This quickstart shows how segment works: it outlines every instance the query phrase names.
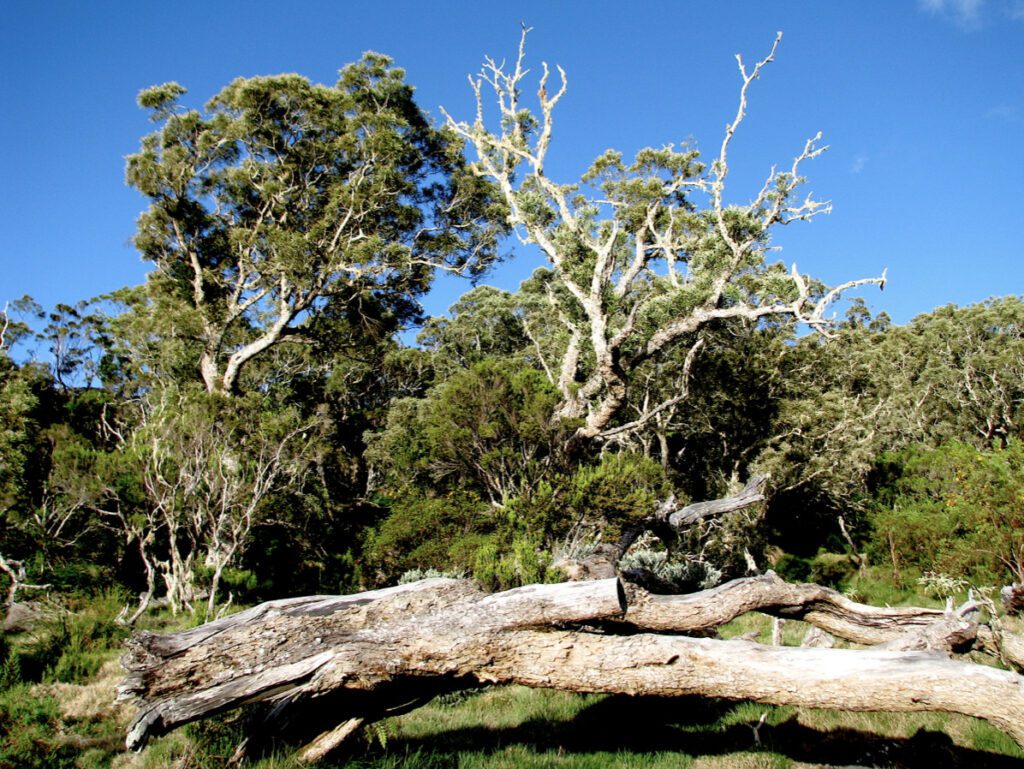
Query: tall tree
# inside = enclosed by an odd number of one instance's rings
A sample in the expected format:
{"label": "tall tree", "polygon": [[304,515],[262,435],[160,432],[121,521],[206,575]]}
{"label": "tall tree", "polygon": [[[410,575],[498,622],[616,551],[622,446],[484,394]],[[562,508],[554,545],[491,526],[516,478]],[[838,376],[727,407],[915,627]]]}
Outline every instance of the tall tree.
{"label": "tall tree", "polygon": [[127,161],[127,180],[150,199],[150,207],[140,218],[135,244],[158,269],[150,279],[162,293],[175,296],[188,310],[179,321],[195,339],[195,363],[207,391],[237,392],[243,366],[285,340],[302,340],[302,330],[327,311],[346,314],[371,322],[385,316],[407,317],[418,310],[415,299],[427,289],[437,269],[476,274],[493,260],[503,211],[486,182],[466,171],[461,141],[450,132],[433,128],[413,100],[413,90],[387,57],[369,52],[357,63],[345,66],[335,87],[315,85],[296,74],[235,80],[208,103],[205,113],[178,107],[185,89],[173,82],[142,91],[139,102],[160,126]]}
{"label": "tall tree", "polygon": [[[549,71],[545,64],[538,91],[539,115],[524,107],[521,97],[527,71],[524,66],[525,31],[511,71],[489,58],[474,85],[478,111],[472,124],[448,117],[448,126],[471,142],[477,154],[476,172],[498,184],[521,240],[538,245],[551,266],[548,317],[559,319],[567,332],[559,361],[545,365],[561,394],[560,416],[584,420],[574,435],[575,442],[606,438],[627,401],[633,371],[675,347],[687,346],[694,355],[701,344],[701,331],[711,323],[732,319],[753,323],[784,316],[826,330],[825,308],[847,289],[868,283],[884,284],[884,277],[856,280],[828,289],[795,268],[767,261],[771,232],[776,226],[813,218],[831,207],[810,197],[797,201],[801,165],[824,151],[817,136],[808,140],[787,171],[772,171],[752,202],[743,206],[725,202],[731,143],[746,113],[748,90],[774,56],[781,34],[766,57],[749,69],[737,56],[742,82],[736,115],[728,125],[717,157],[707,167],[690,147],[640,150],[631,164],[614,150],[601,155],[577,184],[558,184],[546,174],[546,160],[553,136],[553,111],[567,89],[563,70],[558,90],[549,90]],[[495,91],[500,121],[497,132],[487,128],[483,103],[485,86]],[[665,408],[663,400],[648,403],[646,412],[629,421],[639,430]]]}

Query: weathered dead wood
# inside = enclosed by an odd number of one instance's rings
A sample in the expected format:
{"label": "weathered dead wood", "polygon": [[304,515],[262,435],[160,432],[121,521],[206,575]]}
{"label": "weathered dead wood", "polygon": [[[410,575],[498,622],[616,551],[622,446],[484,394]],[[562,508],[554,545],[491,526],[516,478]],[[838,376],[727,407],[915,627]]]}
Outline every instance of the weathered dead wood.
{"label": "weathered dead wood", "polygon": [[365,718],[355,717],[346,720],[333,729],[320,735],[314,740],[299,751],[297,758],[300,763],[315,763],[334,751],[354,734],[358,732],[365,722]]}
{"label": "weathered dead wood", "polygon": [[1024,636],[1012,632],[1000,626],[1003,623],[993,623],[993,625],[979,625],[975,645],[977,649],[993,656],[1006,665],[1019,672],[1024,673]]}
{"label": "weathered dead wood", "polygon": [[342,597],[323,596],[274,602],[180,633],[167,635],[137,634],[129,643],[129,652],[121,662],[129,673],[119,688],[119,698],[139,697],[143,704],[128,733],[128,748],[142,747],[148,736],[243,704],[290,695],[323,693],[339,687],[369,691],[396,675],[416,675],[409,662],[418,656],[437,662],[436,676],[452,675],[459,668],[460,648],[485,646],[502,632],[517,628],[591,622],[622,615],[626,606],[618,579],[531,586],[492,595],[484,595],[469,581],[434,579],[378,591]]}
{"label": "weathered dead wood", "polygon": [[766,474],[752,477],[741,492],[730,497],[694,503],[678,508],[673,497],[661,505],[656,514],[656,518],[677,530],[689,527],[706,518],[715,517],[749,507],[764,500],[763,488],[768,479]]}
{"label": "weathered dead wood", "polygon": [[1024,679],[1015,673],[947,659],[932,653],[780,647],[770,647],[750,642],[642,634],[624,637],[568,632],[515,631],[502,637],[476,675],[488,681],[589,692],[674,695],[696,695],[752,700],[772,704],[836,709],[905,712],[934,710],[960,713],[990,720],[1024,746]]}
{"label": "weathered dead wood", "polygon": [[[138,698],[141,707],[128,732],[127,747],[138,749],[150,737],[197,719],[263,699],[288,704],[333,696],[335,723],[359,724],[391,709],[365,697],[379,695],[396,703],[467,683],[514,683],[587,692],[670,695],[695,694],[801,706],[890,711],[944,710],[988,719],[1024,744],[1024,679],[1015,673],[944,658],[941,654],[876,649],[862,650],[768,647],[749,642],[685,637],[676,633],[705,629],[749,610],[769,610],[777,616],[795,616],[842,635],[876,643],[932,633],[946,639],[941,622],[968,620],[929,609],[880,609],[857,604],[832,591],[812,585],[788,585],[772,573],[689,596],[654,596],[630,586],[624,591],[616,579],[532,586],[487,596],[465,580],[432,580],[350,596],[320,596],[274,601],[197,628],[165,636],[137,634],[123,662],[129,674],[120,688],[121,696]],[[351,731],[341,727],[324,733],[306,747],[314,758]],[[613,634],[624,624],[674,633]]]}
{"label": "weathered dead wood", "polygon": [[858,643],[870,645],[894,641],[902,637],[910,629],[925,627],[943,619],[946,613],[938,609],[907,607],[876,607],[852,601],[836,591],[815,584],[790,584],[770,571],[763,575],[735,580],[699,593],[680,595],[655,595],[627,586],[629,605],[625,621],[645,630],[697,633],[709,631],[753,610],[782,618],[803,620],[833,635]]}

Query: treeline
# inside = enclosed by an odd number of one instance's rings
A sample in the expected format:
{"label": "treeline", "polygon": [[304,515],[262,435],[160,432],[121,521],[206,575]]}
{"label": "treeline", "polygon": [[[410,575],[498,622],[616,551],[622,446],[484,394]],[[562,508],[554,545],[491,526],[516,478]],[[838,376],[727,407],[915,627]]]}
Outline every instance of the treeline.
{"label": "treeline", "polygon": [[[727,495],[758,473],[770,474],[766,505],[707,524],[682,541],[647,536],[638,546],[678,581],[706,584],[771,564],[806,578],[819,551],[861,551],[903,580],[929,570],[984,585],[1024,579],[1024,450],[1017,439],[1024,399],[1024,303],[1012,296],[965,308],[945,307],[896,327],[855,299],[840,323],[824,312],[845,291],[883,279],[856,280],[833,289],[770,258],[772,229],[825,211],[817,201],[798,199],[799,165],[820,153],[813,141],[746,206],[725,203],[729,143],[741,122],[742,109],[717,157],[706,164],[693,148],[642,149],[631,162],[609,151],[574,185],[557,184],[544,174],[559,90],[544,77],[533,113],[521,104],[525,68],[484,70],[499,99],[499,121],[433,125],[415,104],[412,88],[386,57],[369,53],[328,88],[293,75],[236,80],[200,110],[181,105],[186,90],[172,82],[139,95],[157,126],[128,161],[127,180],[149,199],[134,242],[153,269],[145,284],[47,313],[25,299],[4,310],[0,365],[0,546],[12,589],[23,579],[76,591],[118,585],[141,597],[124,618],[134,620],[155,600],[209,617],[227,602],[376,586],[428,569],[465,573],[494,588],[549,578],[558,560],[628,536],[668,496],[698,500]],[[509,231],[538,246],[548,262],[515,292],[473,287],[441,318],[421,319],[419,301],[439,269],[477,278],[497,259]],[[397,333],[419,322],[419,346],[400,345]],[[744,76],[742,98],[764,62]]]}

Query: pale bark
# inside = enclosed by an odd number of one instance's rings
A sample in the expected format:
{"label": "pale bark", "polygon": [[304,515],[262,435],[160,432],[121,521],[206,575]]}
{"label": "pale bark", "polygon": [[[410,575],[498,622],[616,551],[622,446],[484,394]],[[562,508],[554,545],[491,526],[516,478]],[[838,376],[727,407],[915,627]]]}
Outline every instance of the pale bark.
{"label": "pale bark", "polygon": [[[687,637],[680,632],[707,629],[750,609],[770,609],[778,616],[795,616],[872,642],[952,619],[939,610],[868,608],[815,585],[787,585],[772,574],[689,596],[652,596],[614,579],[532,586],[487,596],[466,580],[433,580],[352,596],[316,596],[272,602],[196,628],[167,636],[136,635],[123,662],[129,674],[119,689],[121,697],[138,697],[141,707],[128,732],[127,746],[138,750],[149,738],[194,720],[262,699],[290,705],[332,694],[337,723],[377,717],[388,708],[356,713],[352,704],[374,693],[396,704],[434,692],[477,683],[511,683],[584,692],[712,696],[787,705],[855,710],[948,711],[987,719],[1024,745],[1024,679],[1016,673],[952,659],[936,652],[770,647],[746,641]],[[307,747],[329,747],[339,733],[325,732]]]}
{"label": "pale bark", "polygon": [[[684,400],[685,394],[669,393],[623,425],[614,424],[630,400],[631,377],[643,363],[663,355],[713,323],[734,320],[756,324],[764,319],[792,319],[828,335],[830,323],[825,310],[847,290],[870,284],[884,285],[886,276],[848,281],[822,293],[792,265],[788,275],[776,273],[776,280],[790,284],[783,292],[768,284],[751,289],[740,284],[768,276],[766,253],[772,228],[828,213],[832,205],[811,198],[793,199],[802,181],[801,166],[824,152],[819,134],[809,140],[787,170],[773,169],[752,202],[744,206],[729,205],[725,197],[729,147],[746,114],[748,89],[774,57],[781,35],[776,38],[768,55],[749,70],[737,56],[742,83],[736,115],[728,126],[719,152],[705,172],[696,163],[696,153],[666,147],[672,161],[657,171],[645,170],[646,161],[627,168],[616,153],[606,153],[596,174],[642,183],[648,191],[640,201],[593,177],[565,186],[547,176],[546,161],[553,133],[554,109],[567,91],[567,78],[559,67],[559,88],[548,91],[549,68],[543,63],[537,98],[536,131],[531,135],[523,129],[525,76],[525,28],[513,66],[487,57],[479,76],[470,78],[477,105],[474,121],[457,121],[444,111],[448,128],[463,137],[477,152],[476,172],[493,180],[501,192],[521,241],[538,245],[548,261],[565,298],[548,293],[560,317],[575,317],[560,367],[558,417],[583,420],[569,446],[647,429],[654,417]],[[488,131],[484,105],[485,86],[494,92],[501,128]],[[700,224],[682,215],[680,196],[692,204],[704,197],[707,219]],[[709,238],[721,241],[722,258],[702,259]],[[654,325],[641,321],[672,306],[671,298],[687,298]],[[752,226],[738,228],[734,220],[745,216]],[[578,252],[585,251],[588,259],[582,264]]]}
{"label": "pale bark", "polygon": [[23,562],[6,558],[0,553],[0,571],[6,573],[9,581],[7,596],[3,604],[5,609],[9,609],[15,604],[18,590],[47,590],[52,586],[48,584],[32,584],[27,582],[27,570]]}
{"label": "pale bark", "polygon": [[693,525],[706,518],[715,517],[751,506],[765,500],[762,490],[768,479],[767,475],[757,475],[750,479],[744,488],[736,495],[719,499],[694,503],[678,508],[672,498],[658,509],[657,517],[668,523],[673,529],[682,529]]}
{"label": "pale bark", "polygon": [[818,585],[786,583],[771,571],[764,575],[735,580],[699,593],[680,595],[657,595],[626,586],[630,599],[625,621],[645,630],[678,632],[705,633],[753,610],[786,619],[800,619],[838,637],[858,643],[871,645],[890,642],[904,636],[907,631],[929,626],[945,618],[945,612],[938,609],[910,607],[876,607],[852,601],[836,591]]}
{"label": "pale bark", "polygon": [[354,734],[363,726],[365,719],[356,717],[344,721],[333,729],[320,735],[310,743],[300,750],[297,757],[300,763],[314,763],[325,757],[337,748]]}

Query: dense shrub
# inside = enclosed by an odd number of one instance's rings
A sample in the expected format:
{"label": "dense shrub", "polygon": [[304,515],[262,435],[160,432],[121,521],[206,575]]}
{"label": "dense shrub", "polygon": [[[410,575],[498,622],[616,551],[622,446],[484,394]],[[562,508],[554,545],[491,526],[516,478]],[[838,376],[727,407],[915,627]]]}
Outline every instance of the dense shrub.
{"label": "dense shrub", "polygon": [[877,556],[888,557],[897,571],[906,567],[968,578],[976,583],[991,584],[1024,579],[1024,444],[1013,438],[1003,447],[985,451],[960,443],[951,443],[934,450],[912,450],[886,457],[880,471],[879,504],[873,512],[873,548]]}
{"label": "dense shrub", "polygon": [[514,538],[510,544],[504,545],[497,540],[489,542],[477,551],[473,567],[473,576],[484,589],[493,591],[509,589],[523,585],[544,582],[548,574],[548,566],[551,559],[535,539],[525,536]]}
{"label": "dense shrub", "polygon": [[473,568],[477,551],[493,533],[497,524],[495,509],[472,494],[454,492],[436,497],[406,496],[393,502],[390,514],[368,535],[364,550],[364,572],[377,584],[393,582],[403,573],[415,569],[471,572]]}
{"label": "dense shrub", "polygon": [[53,698],[40,696],[27,685],[17,685],[0,693],[0,769],[58,769],[75,766],[75,750],[69,746],[61,746],[56,738],[60,719],[57,703]]}
{"label": "dense shrub", "polygon": [[595,464],[583,464],[572,473],[541,484],[533,493],[516,498],[509,506],[510,516],[521,529],[529,532],[550,546],[563,537],[571,528],[584,525],[599,533],[602,540],[608,542],[616,541],[631,525],[652,514],[658,502],[670,494],[671,488],[660,464],[643,455],[628,453],[604,454]]}
{"label": "dense shrub", "polygon": [[487,359],[457,372],[422,399],[398,401],[389,413],[387,429],[371,437],[368,458],[392,490],[411,484],[472,490],[497,506],[533,489],[557,467],[560,449],[568,435],[567,426],[550,418],[558,401],[557,392],[541,372],[514,361]]}
{"label": "dense shrub", "polygon": [[75,683],[84,683],[96,673],[104,661],[110,658],[111,650],[118,649],[130,631],[114,620],[128,599],[120,591],[111,591],[89,598],[76,598],[48,619],[40,621],[39,627],[31,633],[31,638],[19,647],[16,657],[19,674],[24,680]]}
{"label": "dense shrub", "polygon": [[809,580],[811,571],[811,559],[788,553],[784,553],[779,558],[773,568],[778,575],[789,582],[805,582]]}

